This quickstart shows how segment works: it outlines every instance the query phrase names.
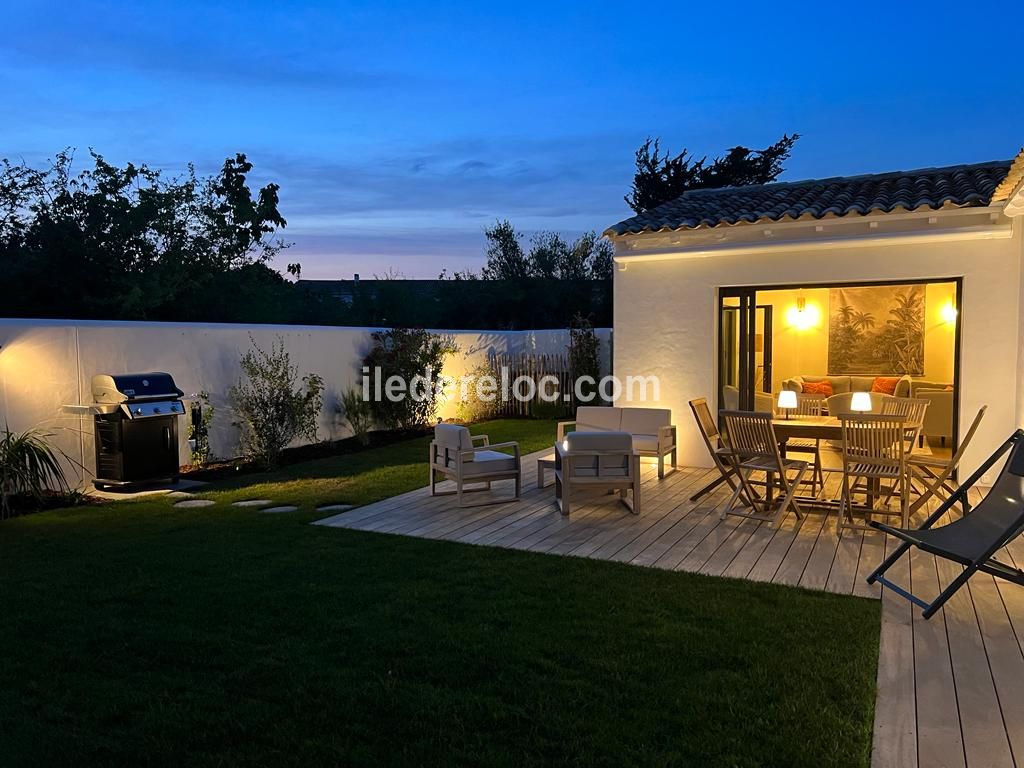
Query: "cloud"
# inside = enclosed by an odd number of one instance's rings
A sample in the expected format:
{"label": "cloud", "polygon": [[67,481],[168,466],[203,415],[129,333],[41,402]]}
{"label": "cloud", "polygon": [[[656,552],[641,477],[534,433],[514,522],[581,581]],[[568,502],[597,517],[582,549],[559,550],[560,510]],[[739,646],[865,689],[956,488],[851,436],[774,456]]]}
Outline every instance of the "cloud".
{"label": "cloud", "polygon": [[340,158],[329,158],[270,151],[250,153],[261,176],[281,184],[282,209],[294,228],[308,232],[342,228],[369,229],[387,222],[403,221],[410,226],[450,225],[461,220],[479,229],[479,221],[497,218],[548,220],[553,228],[562,220],[571,228],[603,228],[624,210],[618,203],[626,189],[629,172],[629,156],[624,139],[597,135],[540,140],[507,138],[468,138],[410,148],[404,152]]}

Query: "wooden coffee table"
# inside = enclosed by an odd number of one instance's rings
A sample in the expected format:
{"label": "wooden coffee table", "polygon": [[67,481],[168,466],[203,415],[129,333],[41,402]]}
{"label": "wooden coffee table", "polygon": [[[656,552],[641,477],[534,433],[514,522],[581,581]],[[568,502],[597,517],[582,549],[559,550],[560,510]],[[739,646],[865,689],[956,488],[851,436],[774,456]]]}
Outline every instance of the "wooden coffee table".
{"label": "wooden coffee table", "polygon": [[552,455],[540,458],[537,462],[537,489],[543,489],[546,485],[546,472],[554,470],[555,464],[555,457],[552,453]]}

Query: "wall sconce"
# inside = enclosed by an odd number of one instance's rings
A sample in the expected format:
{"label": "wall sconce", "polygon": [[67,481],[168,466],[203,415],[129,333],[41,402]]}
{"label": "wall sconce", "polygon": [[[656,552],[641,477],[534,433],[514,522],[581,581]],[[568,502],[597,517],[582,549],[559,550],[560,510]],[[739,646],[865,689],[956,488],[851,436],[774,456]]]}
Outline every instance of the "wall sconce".
{"label": "wall sconce", "polygon": [[955,323],[958,315],[958,309],[950,302],[944,305],[941,310],[941,316],[944,323],[951,324]]}
{"label": "wall sconce", "polygon": [[819,325],[820,317],[820,312],[817,306],[813,304],[808,305],[804,297],[800,296],[796,299],[796,304],[787,311],[787,321],[789,325],[799,331],[809,330]]}

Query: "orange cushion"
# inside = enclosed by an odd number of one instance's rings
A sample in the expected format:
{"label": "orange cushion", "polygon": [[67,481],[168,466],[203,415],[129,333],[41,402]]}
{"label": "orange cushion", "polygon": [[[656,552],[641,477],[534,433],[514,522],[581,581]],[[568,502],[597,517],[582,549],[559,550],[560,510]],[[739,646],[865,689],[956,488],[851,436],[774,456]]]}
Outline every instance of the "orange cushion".
{"label": "orange cushion", "polygon": [[901,377],[875,377],[872,385],[871,392],[881,393],[893,395],[897,385]]}
{"label": "orange cushion", "polygon": [[821,382],[804,382],[802,386],[802,392],[808,394],[816,394],[828,396],[833,396],[833,388],[831,382],[827,381],[823,381]]}

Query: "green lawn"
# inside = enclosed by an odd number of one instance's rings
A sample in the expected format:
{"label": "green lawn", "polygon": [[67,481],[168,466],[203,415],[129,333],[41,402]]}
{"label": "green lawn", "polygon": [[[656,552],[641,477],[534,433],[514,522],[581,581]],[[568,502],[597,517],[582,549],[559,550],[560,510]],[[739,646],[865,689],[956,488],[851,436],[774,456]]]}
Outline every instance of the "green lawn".
{"label": "green lawn", "polygon": [[[267,516],[224,505],[182,512],[159,500],[51,512],[0,522],[0,625],[4,642],[0,667],[0,761],[1,765],[525,765],[867,766],[869,759],[879,624],[878,601],[608,563],[311,526],[314,512]],[[413,441],[372,452],[311,462],[276,475],[242,478],[210,497],[223,500],[264,495],[310,507],[321,501],[366,502],[425,483],[425,441]],[[527,451],[551,444],[551,423],[499,421],[483,428],[497,441],[516,435]]]}
{"label": "green lawn", "polygon": [[[424,437],[366,451],[292,465],[280,470],[259,475],[243,475],[238,478],[217,483],[216,492],[201,495],[221,501],[228,502],[251,498],[269,498],[278,502],[297,505],[308,511],[314,511],[316,506],[331,503],[367,504],[424,486],[428,483],[427,463],[429,438]],[[556,421],[526,420],[498,420],[474,425],[471,431],[475,434],[487,434],[493,444],[510,441],[517,441],[523,454],[552,447],[555,439]]]}

